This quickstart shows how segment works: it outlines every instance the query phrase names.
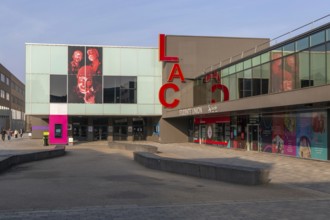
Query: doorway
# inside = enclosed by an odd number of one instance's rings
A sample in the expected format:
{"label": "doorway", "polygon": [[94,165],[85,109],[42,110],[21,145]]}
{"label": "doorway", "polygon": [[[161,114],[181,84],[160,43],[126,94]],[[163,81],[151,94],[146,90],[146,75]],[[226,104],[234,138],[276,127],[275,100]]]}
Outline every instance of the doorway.
{"label": "doorway", "polygon": [[200,126],[200,131],[199,140],[200,144],[202,144],[206,143],[206,126],[207,125],[203,124],[201,125]]}
{"label": "doorway", "polygon": [[127,141],[128,133],[128,129],[127,118],[119,118],[114,120],[113,141]]}
{"label": "doorway", "polygon": [[127,126],[120,125],[122,126],[114,126],[113,139],[115,141],[127,141]]}
{"label": "doorway", "polygon": [[95,126],[94,127],[93,139],[95,140],[107,140],[108,133],[107,130],[107,126],[103,125],[97,125]]}
{"label": "doorway", "polygon": [[248,124],[247,127],[247,150],[254,151],[260,151],[259,136],[259,125],[255,124]]}
{"label": "doorway", "polygon": [[133,118],[133,140],[136,141],[146,140],[145,134],[144,123],[145,125],[144,120],[143,118]]}
{"label": "doorway", "polygon": [[74,140],[82,141],[86,141],[87,139],[87,125],[81,125],[78,123],[73,123],[72,128],[72,135]]}

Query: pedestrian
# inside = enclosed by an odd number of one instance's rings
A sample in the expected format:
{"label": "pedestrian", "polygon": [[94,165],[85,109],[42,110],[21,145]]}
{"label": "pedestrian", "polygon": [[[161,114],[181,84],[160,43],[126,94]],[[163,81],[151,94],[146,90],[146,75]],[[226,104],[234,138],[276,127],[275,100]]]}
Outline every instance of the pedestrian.
{"label": "pedestrian", "polygon": [[19,131],[19,132],[21,139],[23,135],[23,131],[22,127]]}
{"label": "pedestrian", "polygon": [[9,142],[11,139],[11,137],[12,133],[10,127],[7,132],[7,138]]}
{"label": "pedestrian", "polygon": [[14,133],[15,138],[18,138],[18,130],[16,129],[15,128]]}
{"label": "pedestrian", "polygon": [[1,135],[2,140],[5,141],[5,138],[6,132],[4,128],[2,128]]}

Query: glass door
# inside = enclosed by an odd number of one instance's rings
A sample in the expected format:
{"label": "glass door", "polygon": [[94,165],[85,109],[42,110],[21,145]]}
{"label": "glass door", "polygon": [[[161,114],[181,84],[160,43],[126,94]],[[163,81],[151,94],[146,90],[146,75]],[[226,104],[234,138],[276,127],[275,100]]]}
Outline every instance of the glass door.
{"label": "glass door", "polygon": [[199,137],[200,141],[200,145],[201,144],[206,142],[207,135],[206,137],[207,134],[206,133],[206,125],[204,124],[202,125],[200,125],[200,133]]}
{"label": "glass door", "polygon": [[253,124],[248,124],[247,127],[247,150],[256,151],[260,151],[259,140],[259,125]]}

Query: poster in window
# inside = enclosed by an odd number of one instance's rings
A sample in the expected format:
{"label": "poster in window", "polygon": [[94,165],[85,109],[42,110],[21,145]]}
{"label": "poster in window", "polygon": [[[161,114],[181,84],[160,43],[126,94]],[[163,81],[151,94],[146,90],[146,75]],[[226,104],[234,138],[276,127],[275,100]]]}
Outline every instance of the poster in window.
{"label": "poster in window", "polygon": [[102,103],[102,62],[101,64],[102,56],[102,47],[69,47],[68,75],[69,73],[68,81],[68,103],[85,103],[87,104]]}

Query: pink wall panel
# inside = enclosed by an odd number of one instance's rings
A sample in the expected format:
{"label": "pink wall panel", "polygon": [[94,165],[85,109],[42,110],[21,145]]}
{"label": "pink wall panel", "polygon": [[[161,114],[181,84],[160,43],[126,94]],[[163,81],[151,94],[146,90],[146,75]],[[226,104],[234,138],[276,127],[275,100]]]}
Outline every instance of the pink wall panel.
{"label": "pink wall panel", "polygon": [[[49,115],[49,144],[65,144],[65,146],[68,142],[68,132],[67,128],[68,122],[68,116],[66,115]],[[62,125],[62,136],[60,137],[55,137],[55,125],[58,124]]]}

